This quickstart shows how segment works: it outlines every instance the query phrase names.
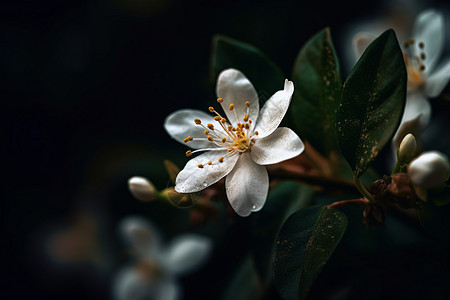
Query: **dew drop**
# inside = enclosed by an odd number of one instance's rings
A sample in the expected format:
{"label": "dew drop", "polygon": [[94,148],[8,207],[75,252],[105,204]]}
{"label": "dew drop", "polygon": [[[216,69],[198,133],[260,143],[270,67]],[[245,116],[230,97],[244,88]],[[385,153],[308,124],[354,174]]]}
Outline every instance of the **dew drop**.
{"label": "dew drop", "polygon": [[252,208],[254,210],[258,207],[255,205],[253,205]]}
{"label": "dew drop", "polygon": [[207,187],[207,183],[203,183],[203,186],[206,187]]}

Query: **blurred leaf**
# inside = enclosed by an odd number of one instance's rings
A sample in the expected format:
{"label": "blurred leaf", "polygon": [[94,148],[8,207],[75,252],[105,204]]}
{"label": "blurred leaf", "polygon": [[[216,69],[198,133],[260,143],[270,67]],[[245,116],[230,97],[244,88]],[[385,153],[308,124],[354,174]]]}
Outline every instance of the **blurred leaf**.
{"label": "blurred leaf", "polygon": [[450,205],[437,206],[431,201],[426,201],[423,208],[418,211],[419,217],[420,222],[422,226],[429,234],[438,239],[444,241],[450,241]]}
{"label": "blurred leaf", "polygon": [[346,229],[348,221],[344,213],[336,209],[329,209],[325,206],[312,206],[301,210],[290,216],[281,229],[277,239],[277,243],[273,260],[274,280],[276,288],[283,299],[304,299],[311,287],[313,283],[332,254],[342,237]]}
{"label": "blurred leaf", "polygon": [[270,192],[264,207],[265,208],[255,215],[252,234],[251,249],[256,269],[264,282],[268,281],[271,275],[271,269],[273,253],[275,248],[275,244],[277,236],[282,225],[291,214],[302,208],[306,207],[310,203],[313,191],[310,187],[294,182],[282,182]]}
{"label": "blurred leaf", "polygon": [[336,118],[336,114],[340,103],[341,83],[339,64],[332,41],[329,28],[325,28],[307,41],[300,51],[296,59],[292,73],[292,77],[295,87],[292,104],[293,119],[296,126],[301,137],[307,140],[322,154],[328,157],[330,153],[337,149],[335,128]]}
{"label": "blurred leaf", "polygon": [[211,61],[211,76],[215,81],[219,73],[228,68],[234,68],[240,70],[253,84],[259,96],[261,103],[263,103],[272,95],[277,91],[283,88],[286,77],[276,64],[271,61],[261,50],[249,44],[221,35],[217,35],[213,37],[213,45]]}
{"label": "blurred leaf", "polygon": [[398,44],[397,39],[393,30],[387,30],[371,43],[351,72],[343,86],[341,105],[338,111],[336,128],[338,144],[343,154],[356,176],[360,177],[382,149],[391,139],[399,125],[404,109],[406,93],[406,74],[403,56]]}
{"label": "blurred leaf", "polygon": [[234,274],[230,276],[230,280],[226,287],[225,291],[222,295],[221,299],[226,300],[230,299],[237,300],[248,300],[257,299],[262,292],[262,288],[254,266],[253,261],[248,255],[242,262]]}

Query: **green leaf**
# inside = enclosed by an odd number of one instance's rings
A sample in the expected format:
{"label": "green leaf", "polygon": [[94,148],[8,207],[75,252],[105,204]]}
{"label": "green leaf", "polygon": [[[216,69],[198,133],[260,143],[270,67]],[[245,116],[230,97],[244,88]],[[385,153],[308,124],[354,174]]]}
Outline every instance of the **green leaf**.
{"label": "green leaf", "polygon": [[339,147],[356,176],[360,177],[383,148],[391,139],[399,125],[405,105],[407,79],[403,56],[393,30],[387,30],[371,43],[353,69],[344,83],[340,107],[338,111],[336,128]]}
{"label": "green leaf", "polygon": [[217,35],[213,37],[213,44],[211,62],[211,78],[216,80],[219,73],[228,68],[234,68],[240,70],[253,84],[259,96],[261,103],[263,103],[278,90],[283,89],[284,83],[286,78],[282,71],[259,49],[249,44],[221,35]]}
{"label": "green leaf", "polygon": [[346,229],[348,221],[346,216],[340,211],[336,209],[329,209],[325,206],[313,206],[301,210],[290,216],[281,229],[277,239],[277,244],[273,260],[274,280],[275,285],[280,295],[284,299],[304,299],[322,269],[331,256],[342,237]]}
{"label": "green leaf", "polygon": [[307,206],[311,201],[313,190],[308,186],[293,182],[283,182],[276,186],[269,194],[263,210],[256,214],[252,225],[252,233],[251,250],[256,268],[263,282],[267,283],[270,279],[273,253],[274,252],[276,239],[280,229],[283,224],[289,216],[298,210]]}
{"label": "green leaf", "polygon": [[418,212],[420,222],[422,226],[430,235],[443,241],[450,241],[450,205],[437,206],[436,204],[431,201],[427,201],[424,205]]}
{"label": "green leaf", "polygon": [[237,300],[248,300],[257,299],[262,292],[262,287],[255,269],[252,259],[248,255],[240,264],[234,274],[230,276],[230,280],[227,284],[225,289],[222,295],[221,299],[226,300],[230,299]]}
{"label": "green leaf", "polygon": [[292,102],[292,112],[293,120],[301,137],[307,140],[323,155],[327,156],[337,148],[335,127],[336,119],[336,114],[340,103],[341,83],[339,64],[332,41],[329,28],[325,28],[309,39],[300,51],[296,59],[292,73],[292,79],[294,83],[295,89]]}

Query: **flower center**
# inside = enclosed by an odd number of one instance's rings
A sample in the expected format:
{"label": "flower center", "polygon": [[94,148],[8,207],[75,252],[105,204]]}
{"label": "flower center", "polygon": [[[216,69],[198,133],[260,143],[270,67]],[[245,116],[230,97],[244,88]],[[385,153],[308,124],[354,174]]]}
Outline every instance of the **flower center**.
{"label": "flower center", "polygon": [[[194,138],[189,136],[183,141],[186,143],[195,140],[206,140],[212,143],[211,144],[212,148],[198,149],[194,151],[189,150],[186,152],[186,156],[190,156],[196,152],[212,150],[226,150],[227,154],[219,158],[217,162],[210,161],[198,165],[199,168],[203,168],[206,165],[211,165],[214,163],[222,163],[224,159],[238,153],[249,152],[256,141],[257,140],[253,137],[258,135],[258,131],[253,131],[252,124],[253,121],[250,119],[249,112],[250,103],[246,100],[245,105],[247,109],[245,116],[238,116],[234,108],[235,104],[230,104],[228,108],[234,114],[238,124],[230,124],[227,119],[221,116],[213,107],[209,107],[209,111],[215,114],[214,120],[219,124],[215,126],[211,123],[204,125],[200,119],[194,119],[195,124],[203,127],[206,138]],[[218,104],[223,102],[223,98],[218,98],[217,100]]]}
{"label": "flower center", "polygon": [[420,55],[416,55],[415,46],[416,48],[416,43],[414,39],[410,39],[404,42],[404,48],[403,55],[407,72],[407,77],[408,83],[407,87],[408,91],[416,91],[422,89],[425,83],[425,73],[424,75],[425,66],[423,63],[426,57],[423,51],[424,47],[425,46],[423,42],[418,42],[417,45],[421,51]]}

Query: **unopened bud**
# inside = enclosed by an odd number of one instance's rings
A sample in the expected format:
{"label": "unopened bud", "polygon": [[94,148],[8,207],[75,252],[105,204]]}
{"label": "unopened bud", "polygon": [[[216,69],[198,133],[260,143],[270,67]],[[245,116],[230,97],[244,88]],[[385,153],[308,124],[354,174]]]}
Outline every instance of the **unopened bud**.
{"label": "unopened bud", "polygon": [[134,177],[133,177],[128,180],[128,184],[130,191],[133,195],[133,196],[142,201],[146,202],[154,200],[157,198],[156,194],[156,190],[154,186],[150,181],[143,177],[140,177],[136,176]]}
{"label": "unopened bud", "polygon": [[411,162],[408,167],[408,175],[414,185],[425,188],[432,188],[440,186],[449,179],[450,171],[450,165],[447,157],[443,154],[437,151],[428,151],[430,152],[425,152]]}
{"label": "unopened bud", "polygon": [[410,133],[405,136],[400,144],[398,152],[398,160],[403,163],[407,163],[411,161],[415,156],[417,151],[417,145],[415,137]]}

